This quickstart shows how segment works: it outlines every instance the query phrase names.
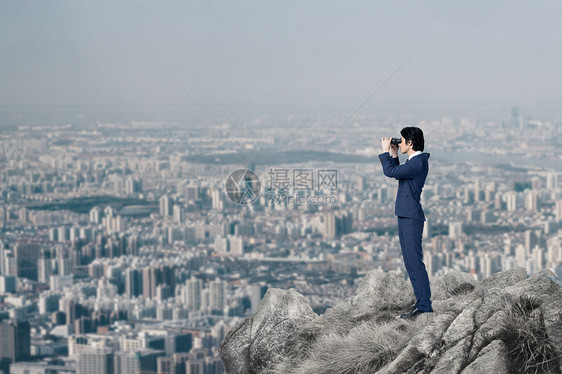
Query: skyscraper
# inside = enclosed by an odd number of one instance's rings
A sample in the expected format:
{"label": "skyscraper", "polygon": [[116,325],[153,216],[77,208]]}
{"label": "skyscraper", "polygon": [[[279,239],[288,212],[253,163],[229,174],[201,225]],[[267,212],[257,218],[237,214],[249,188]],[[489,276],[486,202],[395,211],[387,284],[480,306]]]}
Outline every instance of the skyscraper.
{"label": "skyscraper", "polygon": [[549,190],[554,190],[557,188],[558,184],[558,175],[555,173],[552,172],[547,174],[547,179],[546,188]]}
{"label": "skyscraper", "polygon": [[226,302],[227,282],[218,278],[210,282],[210,298],[211,300],[210,309],[222,312],[226,306]]}
{"label": "skyscraper", "polygon": [[474,201],[476,202],[480,201],[481,189],[480,181],[478,178],[475,180],[474,187]]}
{"label": "skyscraper", "polygon": [[173,203],[172,199],[168,196],[167,195],[163,195],[160,199],[159,201],[160,213],[161,216],[166,217],[171,216],[173,213]]}
{"label": "skyscraper", "polygon": [[198,186],[191,185],[187,185],[185,188],[185,198],[187,203],[192,202],[198,199],[199,199],[199,191]]}
{"label": "skyscraper", "polygon": [[24,361],[29,360],[30,354],[30,326],[28,321],[16,321],[10,320],[0,323],[0,361],[5,360],[11,362]]}
{"label": "skyscraper", "polygon": [[[78,353],[77,364],[77,374],[114,374],[114,355],[112,349],[98,347],[100,348],[89,348]],[[119,374],[124,374],[124,372],[120,372]]]}
{"label": "skyscraper", "polygon": [[525,200],[525,208],[528,210],[536,212],[538,210],[539,204],[538,192],[535,190],[528,190],[526,191]]}
{"label": "skyscraper", "polygon": [[143,291],[142,286],[143,286],[141,270],[137,269],[127,269],[125,273],[125,292],[128,298],[136,297],[142,295]]}
{"label": "skyscraper", "polygon": [[560,199],[555,201],[554,214],[556,218],[557,221],[562,221],[562,199]]}
{"label": "skyscraper", "polygon": [[462,226],[462,222],[450,222],[449,225],[449,238],[455,239],[460,237],[461,236],[463,231]]}
{"label": "skyscraper", "polygon": [[185,210],[183,206],[181,205],[174,205],[173,208],[173,213],[174,221],[180,223],[184,223],[185,221]]}
{"label": "skyscraper", "polygon": [[507,204],[507,210],[511,212],[515,211],[517,208],[517,196],[516,192],[512,191],[506,194]]}
{"label": "skyscraper", "polygon": [[186,292],[184,301],[189,311],[190,310],[200,310],[202,306],[202,302],[201,295],[203,286],[202,281],[203,280],[193,277],[186,281]]}
{"label": "skyscraper", "polygon": [[37,265],[38,260],[39,256],[39,246],[35,243],[21,242],[17,242],[14,246],[13,254],[16,262],[17,270],[17,276],[27,278],[32,280],[37,281],[38,270]]}
{"label": "skyscraper", "polygon": [[164,352],[152,350],[140,350],[136,351],[122,351],[114,353],[114,374],[132,374],[155,373],[157,369],[156,361],[158,357],[164,355]]}
{"label": "skyscraper", "polygon": [[325,238],[333,238],[338,237],[342,235],[350,233],[352,230],[353,219],[351,213],[341,210],[335,211],[328,211],[324,213],[323,218],[322,229],[320,230],[322,234]]}
{"label": "skyscraper", "polygon": [[98,224],[102,222],[103,214],[103,212],[100,207],[96,206],[90,210],[89,216],[90,222]]}

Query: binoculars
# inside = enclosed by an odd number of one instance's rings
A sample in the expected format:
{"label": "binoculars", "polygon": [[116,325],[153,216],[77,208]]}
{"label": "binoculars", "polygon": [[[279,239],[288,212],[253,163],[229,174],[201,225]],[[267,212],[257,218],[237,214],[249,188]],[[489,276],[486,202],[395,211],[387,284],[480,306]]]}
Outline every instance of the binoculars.
{"label": "binoculars", "polygon": [[391,140],[391,144],[394,145],[399,145],[401,142],[401,138],[392,138]]}

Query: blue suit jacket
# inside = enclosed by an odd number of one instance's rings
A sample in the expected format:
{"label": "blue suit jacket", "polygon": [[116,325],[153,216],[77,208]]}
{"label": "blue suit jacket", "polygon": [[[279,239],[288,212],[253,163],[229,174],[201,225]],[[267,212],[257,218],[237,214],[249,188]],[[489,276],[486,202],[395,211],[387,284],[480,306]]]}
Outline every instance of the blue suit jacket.
{"label": "blue suit jacket", "polygon": [[383,170],[385,176],[397,179],[399,182],[399,186],[396,198],[395,211],[396,216],[413,218],[414,219],[425,221],[425,216],[420,201],[421,194],[429,169],[428,165],[429,153],[421,153],[401,165],[399,163],[398,157],[394,158],[387,152],[379,155]]}

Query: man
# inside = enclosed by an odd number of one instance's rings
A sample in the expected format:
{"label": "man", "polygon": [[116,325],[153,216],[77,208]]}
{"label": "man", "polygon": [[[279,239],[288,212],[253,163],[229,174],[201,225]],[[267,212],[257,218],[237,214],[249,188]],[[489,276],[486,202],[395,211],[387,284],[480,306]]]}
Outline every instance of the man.
{"label": "man", "polygon": [[398,229],[400,244],[405,265],[407,271],[417,299],[413,310],[399,317],[404,318],[413,318],[422,313],[432,312],[430,284],[425,266],[423,262],[422,245],[422,235],[425,217],[420,201],[420,197],[428,172],[428,165],[429,153],[422,153],[424,146],[424,139],[422,130],[416,127],[405,127],[400,131],[401,137],[400,149],[403,154],[408,154],[408,160],[402,165],[398,162],[398,145],[391,145],[391,138],[382,137],[382,149],[384,153],[379,155],[385,176],[397,179],[399,183],[395,206],[395,213],[398,218]]}

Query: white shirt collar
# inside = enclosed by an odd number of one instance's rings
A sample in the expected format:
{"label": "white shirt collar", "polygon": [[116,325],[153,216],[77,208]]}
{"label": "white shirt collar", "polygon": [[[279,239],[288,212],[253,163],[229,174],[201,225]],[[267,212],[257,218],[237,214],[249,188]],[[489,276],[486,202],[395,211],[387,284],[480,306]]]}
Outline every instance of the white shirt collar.
{"label": "white shirt collar", "polygon": [[421,151],[417,151],[415,152],[408,157],[408,161],[409,160],[414,157],[422,153]]}

